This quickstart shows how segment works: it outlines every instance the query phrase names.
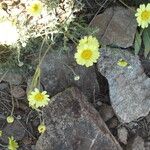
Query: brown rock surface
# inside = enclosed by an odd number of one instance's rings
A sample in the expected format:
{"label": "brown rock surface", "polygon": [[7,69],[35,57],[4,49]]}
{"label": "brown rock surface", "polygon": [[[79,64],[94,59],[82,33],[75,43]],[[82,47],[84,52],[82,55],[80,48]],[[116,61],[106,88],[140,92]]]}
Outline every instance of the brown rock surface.
{"label": "brown rock surface", "polygon": [[121,150],[120,146],[108,129],[104,122],[97,111],[89,104],[85,96],[76,88],[70,88],[61,93],[58,94],[52,98],[52,101],[47,108],[44,109],[45,119],[47,127],[47,132],[40,136],[38,142],[37,140],[36,149],[39,150],[110,150],[108,149],[115,150]]}
{"label": "brown rock surface", "polygon": [[110,7],[104,11],[104,13],[98,15],[98,17],[97,15],[93,21],[92,20],[91,26],[94,27],[98,28],[99,32],[98,33],[98,37],[99,37],[101,42],[105,45],[113,45],[125,48],[132,46],[134,39],[134,38],[136,31],[137,25],[136,20],[132,11],[123,7]]}

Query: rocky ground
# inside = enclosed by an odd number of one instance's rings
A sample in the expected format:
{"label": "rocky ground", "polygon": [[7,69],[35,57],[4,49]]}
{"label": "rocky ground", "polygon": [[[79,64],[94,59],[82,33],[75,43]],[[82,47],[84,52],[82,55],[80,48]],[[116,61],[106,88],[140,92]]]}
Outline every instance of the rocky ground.
{"label": "rocky ground", "polygon": [[[41,87],[48,92],[51,97],[51,103],[43,109],[46,122],[47,130],[44,134],[40,135],[37,130],[39,123],[38,114],[28,107],[26,92],[32,77],[30,74],[26,75],[17,74],[9,72],[0,75],[0,128],[3,132],[3,136],[0,139],[1,144],[7,144],[7,137],[13,135],[18,142],[20,146],[19,150],[150,150],[150,92],[150,61],[134,55],[131,50],[133,44],[137,26],[133,12],[121,5],[113,6],[115,1],[106,1],[106,0],[101,3],[105,5],[103,12],[92,19],[89,26],[99,28],[98,36],[102,43],[106,45],[115,45],[112,47],[100,47],[101,56],[95,66],[87,68],[77,65],[73,57],[75,49],[71,44],[70,51],[65,52],[59,51],[53,51],[47,54],[41,66],[42,71],[41,82]],[[12,104],[12,98],[14,101],[15,108],[14,113],[15,120],[13,124],[6,124],[6,116],[10,115]],[[117,65],[117,61],[121,58],[125,59],[128,63],[128,67],[121,67]],[[94,8],[94,3],[88,3],[88,10],[90,7]],[[79,76],[80,80],[75,80],[75,76]],[[92,14],[96,14],[94,10]]]}

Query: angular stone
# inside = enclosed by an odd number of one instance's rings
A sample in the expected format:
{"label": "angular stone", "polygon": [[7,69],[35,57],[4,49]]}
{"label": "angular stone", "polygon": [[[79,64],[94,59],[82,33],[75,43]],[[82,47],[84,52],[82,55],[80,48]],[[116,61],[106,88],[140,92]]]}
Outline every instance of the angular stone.
{"label": "angular stone", "polygon": [[52,102],[50,103],[48,107],[44,108],[44,114],[45,122],[47,127],[47,131],[39,137],[39,138],[36,144],[36,149],[39,150],[95,150],[107,150],[111,148],[111,150],[120,150],[122,149],[118,143],[110,132],[102,119],[99,114],[88,102],[85,96],[76,88],[69,88],[63,92],[58,94],[51,99]]}
{"label": "angular stone", "polygon": [[98,17],[97,15],[93,21],[92,20],[91,26],[94,27],[98,28],[98,37],[99,37],[101,42],[105,45],[114,45],[120,47],[126,48],[132,46],[133,44],[134,38],[136,31],[137,25],[135,17],[133,12],[130,10],[123,7],[110,7],[104,11],[104,13],[98,15]]}
{"label": "angular stone", "polygon": [[[144,72],[140,61],[138,57],[133,55],[127,51],[122,50],[120,49],[102,48],[101,51],[101,56],[98,62],[98,69],[101,74],[107,78],[109,85],[110,97],[112,106],[115,112],[121,121],[127,123],[137,119],[140,117],[145,116],[149,113],[150,109],[150,78],[148,78]],[[129,66],[125,67],[121,67],[117,65],[118,59],[122,59],[128,62]]]}
{"label": "angular stone", "polygon": [[[87,68],[79,65],[75,62],[74,55],[74,51],[72,50],[65,53],[64,53],[60,51],[53,51],[46,55],[46,56],[41,66],[42,71],[41,82],[44,86],[47,91],[49,91],[49,94],[52,96],[64,90],[69,87],[73,86],[77,86],[86,96],[88,96],[89,99],[97,98],[99,94],[99,86],[97,81],[95,72],[94,67]],[[75,76],[73,72],[75,72],[81,78],[77,81],[75,81],[74,78]]]}

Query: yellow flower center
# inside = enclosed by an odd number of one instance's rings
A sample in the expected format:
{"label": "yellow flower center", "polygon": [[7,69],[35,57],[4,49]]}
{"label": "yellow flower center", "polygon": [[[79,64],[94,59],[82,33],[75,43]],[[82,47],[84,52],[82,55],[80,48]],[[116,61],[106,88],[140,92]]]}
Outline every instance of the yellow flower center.
{"label": "yellow flower center", "polygon": [[46,129],[41,127],[39,130],[41,132],[42,132]]}
{"label": "yellow flower center", "polygon": [[32,8],[34,12],[38,12],[39,11],[39,7],[38,4],[34,4]]}
{"label": "yellow flower center", "polygon": [[86,50],[84,50],[81,55],[82,58],[87,60],[91,58],[92,54],[92,51],[88,49]]}
{"label": "yellow flower center", "polygon": [[141,16],[142,20],[146,21],[146,20],[150,19],[150,11],[145,10],[145,11],[142,12]]}
{"label": "yellow flower center", "polygon": [[38,101],[42,101],[44,99],[44,95],[41,93],[39,93],[35,95],[35,99]]}

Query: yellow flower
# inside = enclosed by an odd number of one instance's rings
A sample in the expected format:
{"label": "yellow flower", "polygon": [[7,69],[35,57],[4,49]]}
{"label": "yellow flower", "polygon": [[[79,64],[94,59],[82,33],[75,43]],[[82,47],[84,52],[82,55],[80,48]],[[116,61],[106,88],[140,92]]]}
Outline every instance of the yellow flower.
{"label": "yellow flower", "polygon": [[38,0],[34,0],[30,5],[30,6],[27,7],[27,11],[30,15],[35,16],[39,16],[41,14],[43,7],[43,6],[42,2]]}
{"label": "yellow flower", "polygon": [[121,59],[119,59],[119,61],[117,63],[118,66],[123,67],[129,66],[128,65],[128,64],[125,60]]}
{"label": "yellow flower", "polygon": [[44,133],[46,130],[46,125],[45,127],[44,123],[41,123],[38,127],[39,134],[40,133]]}
{"label": "yellow flower", "polygon": [[35,90],[31,92],[31,93],[28,97],[29,105],[34,108],[35,107],[36,108],[40,107],[44,107],[44,106],[48,105],[48,101],[50,100],[49,97],[49,95],[45,93],[48,93],[46,91],[40,92],[36,87]]}
{"label": "yellow flower", "polygon": [[19,146],[17,142],[15,141],[13,137],[9,137],[8,139],[9,139],[8,149],[11,150],[18,150],[16,149],[20,147]]}
{"label": "yellow flower", "polygon": [[14,122],[14,117],[11,115],[7,117],[7,122],[11,124],[12,123]]}
{"label": "yellow flower", "polygon": [[98,40],[94,37],[90,36],[87,37],[86,35],[84,38],[80,40],[78,45],[77,48],[77,53],[76,51],[75,56],[76,62],[80,65],[86,65],[84,66],[88,67],[93,65],[93,63],[96,63],[98,58],[99,58],[100,55],[99,50],[99,44]]}
{"label": "yellow flower", "polygon": [[137,22],[138,22],[138,26],[141,26],[143,28],[147,28],[149,23],[150,23],[150,2],[149,5],[148,3],[146,7],[145,4],[140,5],[138,9],[137,8],[137,13],[135,14]]}

